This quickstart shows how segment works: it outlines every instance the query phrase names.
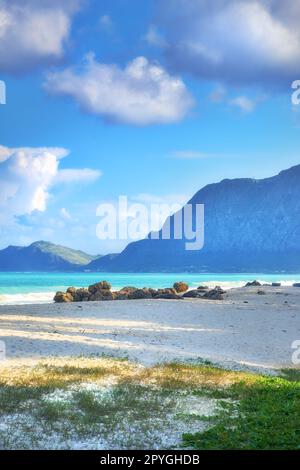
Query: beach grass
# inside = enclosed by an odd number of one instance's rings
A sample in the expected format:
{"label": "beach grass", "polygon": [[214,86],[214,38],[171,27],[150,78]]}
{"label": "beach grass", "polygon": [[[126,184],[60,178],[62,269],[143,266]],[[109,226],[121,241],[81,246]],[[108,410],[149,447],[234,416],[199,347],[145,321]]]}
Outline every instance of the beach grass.
{"label": "beach grass", "polygon": [[45,448],[182,448],[187,447],[197,449],[298,449],[300,445],[300,371],[286,371],[277,377],[221,369],[208,364],[190,364],[174,363],[145,367],[128,361],[103,357],[50,358],[36,362],[3,363],[0,368],[0,447],[8,449]]}

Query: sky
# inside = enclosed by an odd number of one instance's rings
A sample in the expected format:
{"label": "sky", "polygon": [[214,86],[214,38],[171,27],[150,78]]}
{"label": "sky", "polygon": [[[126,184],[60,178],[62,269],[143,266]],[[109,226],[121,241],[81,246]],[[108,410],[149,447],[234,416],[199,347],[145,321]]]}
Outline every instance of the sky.
{"label": "sky", "polygon": [[0,79],[6,83],[6,105],[0,104],[0,249],[10,245],[25,245],[42,239],[99,254],[121,251],[129,240],[100,240],[95,232],[99,219],[96,210],[100,203],[117,204],[119,196],[127,196],[129,204],[144,203],[147,207],[152,203],[185,204],[202,186],[228,178],[263,178],[300,163],[300,107],[291,103],[292,82],[300,78],[300,0],[214,0],[113,0],[0,0]]}

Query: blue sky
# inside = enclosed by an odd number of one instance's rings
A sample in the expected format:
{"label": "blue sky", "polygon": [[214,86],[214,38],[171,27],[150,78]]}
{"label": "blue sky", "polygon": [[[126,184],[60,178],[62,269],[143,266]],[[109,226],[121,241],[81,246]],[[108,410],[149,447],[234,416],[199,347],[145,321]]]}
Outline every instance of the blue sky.
{"label": "blue sky", "polygon": [[269,176],[299,163],[300,121],[298,108],[291,105],[291,82],[300,78],[300,36],[299,31],[300,1],[286,1],[284,10],[280,1],[258,2],[250,0],[216,0],[214,8],[206,0],[151,0],[79,1],[41,0],[11,1],[1,0],[0,5],[0,79],[5,81],[7,89],[7,105],[0,105],[0,210],[0,248],[12,244],[27,244],[38,239],[45,239],[95,253],[105,253],[120,250],[127,241],[101,241],[96,238],[96,208],[100,202],[115,202],[120,195],[127,195],[131,201],[149,202],[159,200],[183,203],[205,184],[226,178],[245,177],[259,178]]}

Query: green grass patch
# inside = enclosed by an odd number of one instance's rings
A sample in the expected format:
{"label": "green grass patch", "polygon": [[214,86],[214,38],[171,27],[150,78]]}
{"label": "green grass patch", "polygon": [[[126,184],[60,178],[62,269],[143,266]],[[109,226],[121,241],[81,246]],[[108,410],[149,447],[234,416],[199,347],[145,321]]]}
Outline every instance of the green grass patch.
{"label": "green grass patch", "polygon": [[[49,437],[50,445],[54,436],[61,448],[70,440],[74,442],[81,438],[86,442],[98,442],[99,435],[108,446],[119,446],[123,448],[152,448],[163,435],[167,437],[175,430],[179,446],[197,449],[300,449],[300,370],[284,370],[281,377],[269,377],[250,373],[224,370],[208,364],[188,364],[174,363],[145,368],[129,362],[107,357],[81,357],[77,358],[53,358],[33,364],[24,363],[0,366],[0,418],[6,427],[0,429],[0,448],[39,448],[40,436]],[[202,416],[209,406],[213,406],[213,412]],[[161,442],[168,443],[173,441],[168,439]]]}
{"label": "green grass patch", "polygon": [[241,381],[233,384],[228,388],[218,392],[220,398],[230,398],[234,403],[223,402],[217,414],[213,419],[214,425],[204,433],[186,434],[183,437],[185,445],[197,449],[243,449],[256,450],[279,449],[285,450],[294,449],[300,449],[300,390],[299,371],[289,371],[284,374],[286,378],[274,377],[253,376],[254,380],[250,381]]}

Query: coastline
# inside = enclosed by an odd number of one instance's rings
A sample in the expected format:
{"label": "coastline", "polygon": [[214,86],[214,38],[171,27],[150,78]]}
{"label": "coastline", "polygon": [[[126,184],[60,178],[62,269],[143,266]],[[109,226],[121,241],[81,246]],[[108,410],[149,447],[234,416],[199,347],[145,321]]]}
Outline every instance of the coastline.
{"label": "coastline", "polygon": [[[44,357],[60,356],[97,355],[105,354],[117,357],[126,357],[141,364],[146,365],[176,360],[183,361],[208,360],[221,365],[259,370],[272,370],[295,367],[292,362],[293,342],[300,339],[300,289],[293,287],[264,287],[235,288],[228,291],[223,301],[214,301],[198,299],[170,300],[128,300],[108,302],[83,302],[68,304],[37,304],[0,306],[0,339],[6,343],[7,361],[37,360]],[[258,290],[263,290],[265,295],[258,295]]]}
{"label": "coastline", "polygon": [[52,303],[54,295],[58,291],[65,291],[69,286],[82,287],[95,283],[102,279],[107,279],[112,285],[112,290],[119,290],[126,285],[131,285],[141,288],[148,286],[152,288],[167,288],[177,281],[182,280],[188,283],[190,289],[194,289],[201,285],[205,285],[212,289],[217,285],[226,290],[243,287],[249,281],[257,280],[262,284],[270,284],[274,282],[280,283],[284,287],[290,287],[295,283],[300,282],[300,274],[272,274],[260,273],[252,274],[248,273],[238,274],[222,273],[224,274],[212,273],[208,274],[202,273],[195,274],[187,273],[125,273],[121,274],[109,273],[78,273],[74,274],[66,273],[8,273],[0,272],[0,305],[23,305]]}

